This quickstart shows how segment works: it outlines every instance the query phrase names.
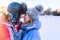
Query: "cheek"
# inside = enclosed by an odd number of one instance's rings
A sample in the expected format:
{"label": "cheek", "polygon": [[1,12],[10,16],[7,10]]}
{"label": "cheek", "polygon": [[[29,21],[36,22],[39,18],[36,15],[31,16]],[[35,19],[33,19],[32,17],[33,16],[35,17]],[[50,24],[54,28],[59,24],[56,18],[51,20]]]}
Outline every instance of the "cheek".
{"label": "cheek", "polygon": [[29,17],[25,17],[25,22],[28,22],[30,20]]}
{"label": "cheek", "polygon": [[28,21],[28,19],[29,18],[25,17],[25,21]]}
{"label": "cheek", "polygon": [[30,20],[29,19],[26,15],[25,20],[26,22]]}

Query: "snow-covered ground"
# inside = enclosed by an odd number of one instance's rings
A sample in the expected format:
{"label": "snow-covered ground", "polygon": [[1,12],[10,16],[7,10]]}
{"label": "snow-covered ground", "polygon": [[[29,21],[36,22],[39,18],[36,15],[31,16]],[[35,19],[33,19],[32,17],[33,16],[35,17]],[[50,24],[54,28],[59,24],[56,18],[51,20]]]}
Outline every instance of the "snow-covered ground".
{"label": "snow-covered ground", "polygon": [[40,16],[39,19],[41,22],[41,29],[39,31],[41,39],[42,40],[60,40],[60,17],[58,16]]}

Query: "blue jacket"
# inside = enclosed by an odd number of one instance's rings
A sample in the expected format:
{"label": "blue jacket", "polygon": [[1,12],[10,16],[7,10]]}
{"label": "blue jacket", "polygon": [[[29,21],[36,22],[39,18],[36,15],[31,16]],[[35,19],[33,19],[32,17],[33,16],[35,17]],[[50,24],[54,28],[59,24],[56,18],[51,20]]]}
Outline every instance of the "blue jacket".
{"label": "blue jacket", "polygon": [[41,40],[40,37],[38,30],[40,29],[41,25],[40,21],[38,20],[40,19],[36,19],[36,21],[35,19],[33,24],[26,24],[22,26],[22,29],[26,32],[23,37],[22,40]]}
{"label": "blue jacket", "polygon": [[39,20],[40,19],[36,19],[36,21],[35,19],[33,24],[25,24],[21,26],[22,30],[19,30],[14,37],[14,40],[41,40],[40,37],[38,30],[41,28],[41,24]]}

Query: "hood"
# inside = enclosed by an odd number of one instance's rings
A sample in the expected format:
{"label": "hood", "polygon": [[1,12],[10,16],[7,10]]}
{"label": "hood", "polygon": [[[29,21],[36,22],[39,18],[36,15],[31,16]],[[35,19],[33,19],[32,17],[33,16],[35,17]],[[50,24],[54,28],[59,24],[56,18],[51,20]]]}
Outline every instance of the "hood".
{"label": "hood", "polygon": [[41,27],[41,22],[37,19],[36,19],[33,24],[23,24],[21,27],[22,30],[27,31],[33,29],[37,29],[38,31]]}

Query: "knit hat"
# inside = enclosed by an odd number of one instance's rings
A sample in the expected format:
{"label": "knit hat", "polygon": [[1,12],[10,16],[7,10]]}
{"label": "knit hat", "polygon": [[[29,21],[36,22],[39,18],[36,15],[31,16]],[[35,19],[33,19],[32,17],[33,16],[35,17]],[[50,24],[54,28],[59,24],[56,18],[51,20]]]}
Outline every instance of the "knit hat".
{"label": "knit hat", "polygon": [[29,10],[28,8],[27,13],[31,19],[32,18],[34,20],[38,18],[37,15],[38,17],[38,11],[34,8],[30,9]]}
{"label": "knit hat", "polygon": [[27,4],[23,2],[24,3],[21,3],[23,13],[26,13],[27,9]]}
{"label": "knit hat", "polygon": [[36,10],[40,12],[43,10],[43,6],[42,5],[38,5],[34,8],[38,9]]}

